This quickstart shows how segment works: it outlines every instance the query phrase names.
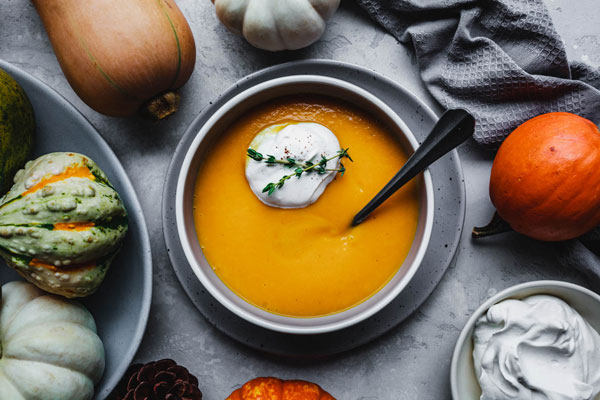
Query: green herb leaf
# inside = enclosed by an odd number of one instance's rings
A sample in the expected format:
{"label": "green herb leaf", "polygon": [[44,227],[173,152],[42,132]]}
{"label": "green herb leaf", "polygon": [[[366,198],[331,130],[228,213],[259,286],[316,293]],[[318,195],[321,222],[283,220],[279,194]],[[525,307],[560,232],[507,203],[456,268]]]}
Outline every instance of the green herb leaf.
{"label": "green herb leaf", "polygon": [[353,162],[353,160],[349,154],[348,152],[349,148],[344,149],[340,150],[337,152],[339,159],[346,158]]}
{"label": "green herb leaf", "polygon": [[270,195],[272,192],[272,188],[274,191],[274,185],[273,183],[269,183],[263,188],[262,193],[269,192],[268,194]]}
{"label": "green herb leaf", "polygon": [[255,150],[250,148],[247,151],[247,155],[251,158],[257,161],[262,161],[263,159],[263,155]]}

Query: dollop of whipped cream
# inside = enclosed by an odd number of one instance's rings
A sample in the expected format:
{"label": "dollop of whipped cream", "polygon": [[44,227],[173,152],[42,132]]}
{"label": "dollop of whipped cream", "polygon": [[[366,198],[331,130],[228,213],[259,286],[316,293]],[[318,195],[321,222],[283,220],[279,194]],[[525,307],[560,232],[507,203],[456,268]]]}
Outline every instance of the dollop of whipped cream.
{"label": "dollop of whipped cream", "polygon": [[[291,158],[300,163],[310,162],[317,163],[323,155],[328,158],[337,154],[340,149],[339,141],[332,131],[322,125],[315,123],[300,122],[294,123],[272,125],[259,132],[249,146],[266,157],[271,155],[280,160]],[[269,164],[248,158],[245,171],[247,180],[254,194],[265,204],[270,206],[289,209],[305,207],[317,201],[324,191],[327,185],[334,179],[336,172],[331,170],[321,175],[315,172],[305,173],[299,178],[293,177],[286,181],[283,187],[276,190],[270,195],[262,191],[268,183],[276,183],[285,175],[293,173],[295,169],[287,167],[283,164]],[[339,165],[339,159],[335,158],[326,163],[326,169],[337,169]]]}
{"label": "dollop of whipped cream", "polygon": [[600,391],[600,335],[583,319],[581,315],[561,299],[547,295],[536,295],[520,300],[505,300],[491,307],[486,314],[477,321],[473,334],[474,350],[473,354],[476,372],[482,391],[481,400],[506,400],[511,399],[534,400],[594,400]]}

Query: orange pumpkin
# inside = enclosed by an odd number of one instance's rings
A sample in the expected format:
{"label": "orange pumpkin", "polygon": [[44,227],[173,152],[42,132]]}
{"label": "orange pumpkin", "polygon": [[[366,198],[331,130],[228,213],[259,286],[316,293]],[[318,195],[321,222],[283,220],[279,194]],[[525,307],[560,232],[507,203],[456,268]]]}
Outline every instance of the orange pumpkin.
{"label": "orange pumpkin", "polygon": [[600,132],[594,123],[577,115],[562,112],[542,114],[525,122],[512,132],[500,147],[493,164],[490,181],[490,197],[500,217],[516,231],[533,238],[546,241],[557,241],[575,238],[589,231],[600,224]]}
{"label": "orange pumpkin", "polygon": [[271,377],[260,377],[249,381],[240,388],[234,391],[226,400],[334,400],[336,399],[326,392],[319,386],[313,383],[297,380],[283,380]]}

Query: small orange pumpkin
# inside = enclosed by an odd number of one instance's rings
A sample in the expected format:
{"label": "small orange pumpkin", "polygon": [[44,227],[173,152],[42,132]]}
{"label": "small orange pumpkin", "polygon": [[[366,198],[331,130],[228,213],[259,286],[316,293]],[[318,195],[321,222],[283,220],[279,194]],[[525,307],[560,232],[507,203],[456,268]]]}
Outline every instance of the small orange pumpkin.
{"label": "small orange pumpkin", "polygon": [[226,400],[334,400],[336,399],[326,392],[319,386],[313,383],[299,380],[283,380],[272,377],[260,377],[249,381],[240,388],[234,391]]}
{"label": "small orange pumpkin", "polygon": [[490,197],[500,217],[516,231],[533,238],[546,241],[557,241],[575,238],[589,231],[600,224],[600,132],[595,124],[585,118],[569,113],[557,112],[540,115],[527,121],[515,129],[502,144],[493,163],[490,181]]}

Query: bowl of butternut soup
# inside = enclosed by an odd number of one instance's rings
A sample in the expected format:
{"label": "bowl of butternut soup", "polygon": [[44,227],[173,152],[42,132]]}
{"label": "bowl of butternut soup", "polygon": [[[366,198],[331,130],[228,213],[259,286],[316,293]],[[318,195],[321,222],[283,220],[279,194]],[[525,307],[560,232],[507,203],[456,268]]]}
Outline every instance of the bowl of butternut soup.
{"label": "bowl of butternut soup", "polygon": [[199,131],[186,155],[178,178],[175,209],[178,234],[187,260],[198,279],[214,298],[237,316],[264,328],[291,334],[318,334],[342,329],[368,318],[387,305],[407,286],[418,270],[428,245],[433,223],[434,199],[431,175],[426,171],[399,190],[358,226],[351,227],[352,218],[397,172],[419,143],[402,120],[392,109],[366,90],[336,78],[313,75],[296,75],[266,81],[241,92],[216,110]]}

